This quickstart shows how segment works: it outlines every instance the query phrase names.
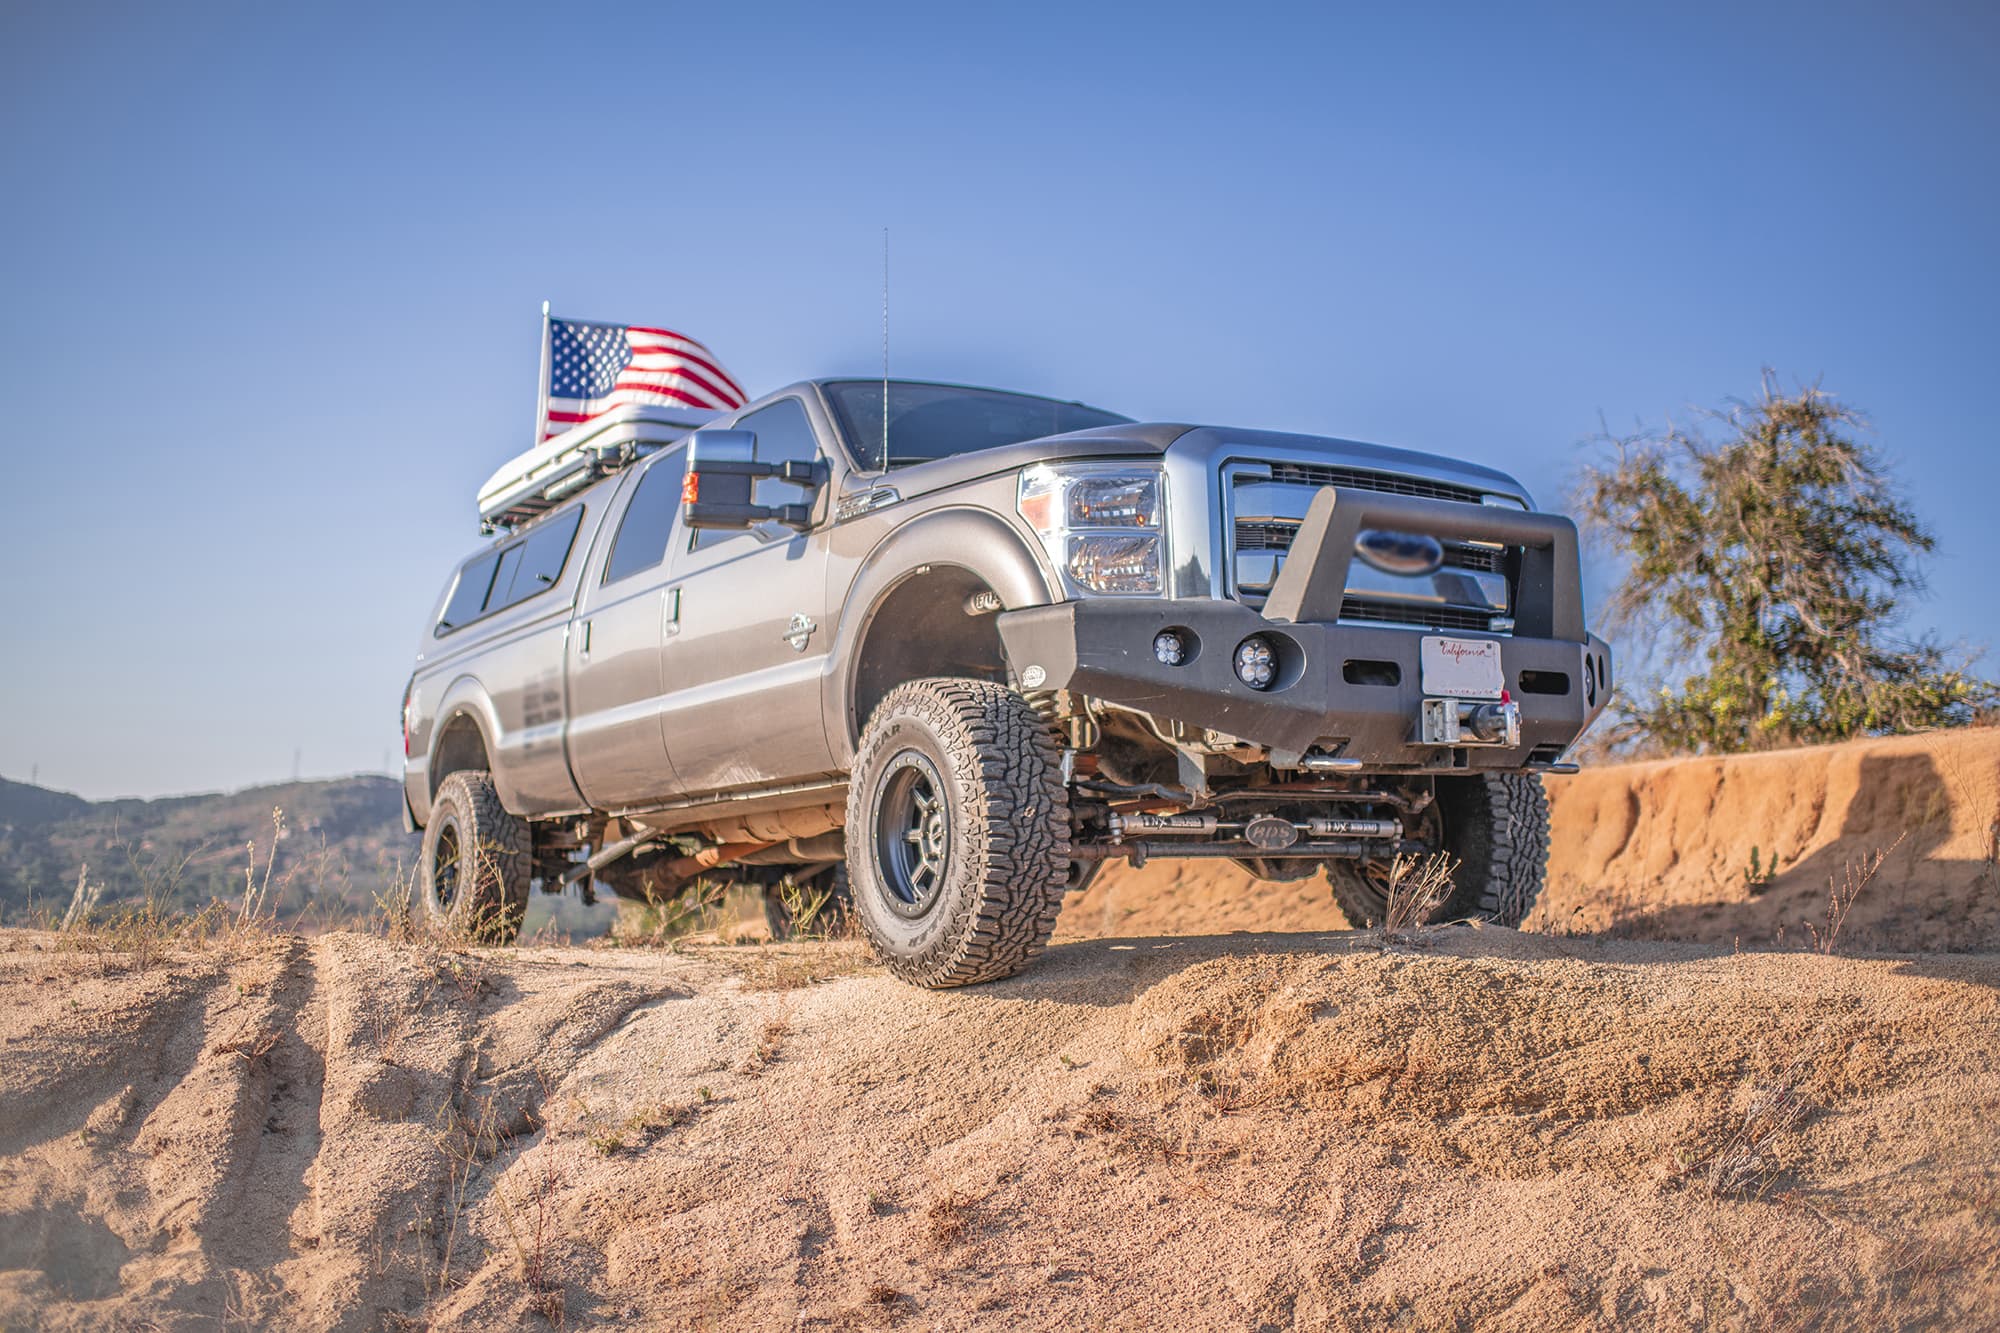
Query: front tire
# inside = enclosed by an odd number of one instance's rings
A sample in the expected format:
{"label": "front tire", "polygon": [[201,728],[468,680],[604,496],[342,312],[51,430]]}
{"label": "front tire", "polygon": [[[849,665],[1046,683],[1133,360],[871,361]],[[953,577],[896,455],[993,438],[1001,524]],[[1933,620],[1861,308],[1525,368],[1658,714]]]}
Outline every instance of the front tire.
{"label": "front tire", "polygon": [[506,944],[517,938],[524,918],[532,873],[530,830],[526,822],[509,813],[501,803],[489,772],[461,770],[448,775],[439,786],[423,836],[414,893],[418,911],[430,926],[479,943]]}
{"label": "front tire", "polygon": [[[1478,919],[1514,928],[1528,915],[1545,882],[1548,854],[1549,815],[1540,775],[1531,773],[1438,777],[1434,805],[1424,816],[1430,841],[1455,861],[1451,893],[1431,917],[1437,921]],[[1354,929],[1380,924],[1387,915],[1387,866],[1379,861],[1365,866],[1349,861],[1326,862],[1335,902]]]}
{"label": "front tire", "polygon": [[1060,910],[1070,874],[1068,801],[1054,740],[1042,718],[1015,692],[990,681],[935,677],[902,685],[883,698],[864,730],[851,779],[847,816],[848,865],[854,913],[891,974],[925,988],[956,987],[1018,974],[1044,948]]}

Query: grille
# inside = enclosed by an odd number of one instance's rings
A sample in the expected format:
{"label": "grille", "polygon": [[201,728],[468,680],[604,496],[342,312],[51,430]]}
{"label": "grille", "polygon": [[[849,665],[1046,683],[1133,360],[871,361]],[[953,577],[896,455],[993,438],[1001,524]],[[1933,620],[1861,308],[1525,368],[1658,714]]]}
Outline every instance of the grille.
{"label": "grille", "polygon": [[1446,548],[1445,565],[1459,569],[1483,572],[1503,572],[1503,550],[1489,547],[1447,544]]}
{"label": "grille", "polygon": [[[1296,536],[1299,525],[1283,522],[1241,521],[1235,526],[1235,545],[1237,551],[1288,551]],[[1498,548],[1446,543],[1444,564],[1450,568],[1481,572],[1502,572],[1504,567],[1504,551]]]}
{"label": "grille", "polygon": [[1269,464],[1272,482],[1316,486],[1340,486],[1408,496],[1481,504],[1484,492],[1478,489],[1449,483],[1336,466],[1287,462],[1273,462]]}
{"label": "grille", "polygon": [[1343,601],[1340,615],[1342,620],[1415,625],[1431,629],[1491,632],[1492,613],[1468,611],[1445,607],[1378,603],[1351,597]]}
{"label": "grille", "polygon": [[1258,522],[1244,521],[1236,524],[1236,547],[1238,551],[1260,550],[1288,551],[1297,533],[1297,525],[1288,523]]}

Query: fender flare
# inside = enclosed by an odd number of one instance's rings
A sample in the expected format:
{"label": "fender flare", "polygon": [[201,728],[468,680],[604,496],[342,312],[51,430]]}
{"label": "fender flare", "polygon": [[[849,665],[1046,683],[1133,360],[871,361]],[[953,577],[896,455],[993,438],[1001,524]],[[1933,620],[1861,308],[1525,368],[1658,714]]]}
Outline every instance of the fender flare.
{"label": "fender flare", "polygon": [[928,511],[892,530],[860,565],[842,600],[834,642],[844,647],[831,657],[834,664],[823,685],[823,714],[834,759],[845,769],[851,765],[858,738],[849,720],[860,650],[884,600],[907,580],[935,567],[960,568],[978,577],[999,596],[1003,611],[1045,605],[1061,598],[1039,554],[1015,527],[984,509],[956,506]]}
{"label": "fender flare", "polygon": [[[489,764],[494,763],[502,730],[497,712],[482,683],[475,677],[468,674],[456,677],[442,695],[433,715],[436,719],[426,749],[427,818],[429,797],[434,796],[439,780],[437,772],[439,750],[446,731],[461,717],[469,717],[479,733]],[[511,805],[509,788],[502,773],[490,770],[504,805]]]}

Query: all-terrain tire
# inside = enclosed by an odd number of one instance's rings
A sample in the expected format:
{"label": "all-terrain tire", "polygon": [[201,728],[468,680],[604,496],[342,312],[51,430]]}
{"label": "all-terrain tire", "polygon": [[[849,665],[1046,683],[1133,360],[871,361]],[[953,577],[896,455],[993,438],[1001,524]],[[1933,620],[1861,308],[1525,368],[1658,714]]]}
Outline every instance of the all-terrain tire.
{"label": "all-terrain tire", "polygon": [[[1545,882],[1550,818],[1540,775],[1531,773],[1439,777],[1435,783],[1439,849],[1456,861],[1452,892],[1430,918],[1436,922],[1477,919],[1511,927],[1518,926],[1532,908]],[[1336,903],[1353,928],[1381,924],[1387,911],[1382,868],[1366,869],[1350,861],[1327,862],[1328,876]]]}
{"label": "all-terrain tire", "polygon": [[489,772],[462,770],[448,775],[439,786],[423,837],[413,894],[415,910],[432,926],[481,943],[509,944],[518,936],[524,918],[533,870],[529,826],[503,808]]}
{"label": "all-terrain tire", "polygon": [[864,730],[851,778],[846,827],[849,876],[856,918],[892,975],[925,988],[955,987],[1017,974],[1042,950],[1057,920],[1069,876],[1070,813],[1055,741],[1045,723],[1017,693],[997,683],[965,678],[930,678],[899,685],[882,700]]}
{"label": "all-terrain tire", "polygon": [[[847,866],[841,862],[809,875],[764,887],[764,915],[773,942],[782,943],[803,940],[822,940],[843,937],[852,927],[852,904]],[[802,909],[808,918],[802,923],[800,917]]]}

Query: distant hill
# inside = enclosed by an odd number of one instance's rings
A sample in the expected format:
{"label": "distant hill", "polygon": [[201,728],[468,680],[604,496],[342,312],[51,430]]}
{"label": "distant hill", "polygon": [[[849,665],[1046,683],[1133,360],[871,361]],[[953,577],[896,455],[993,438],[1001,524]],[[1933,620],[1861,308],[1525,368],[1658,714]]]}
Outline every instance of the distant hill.
{"label": "distant hill", "polygon": [[[100,904],[157,896],[167,905],[186,909],[241,897],[250,865],[261,884],[268,864],[271,900],[285,916],[316,909],[332,916],[368,910],[415,858],[417,836],[402,831],[400,785],[388,777],[361,777],[279,784],[237,792],[95,802],[73,795],[0,778],[0,923],[22,924],[45,908],[60,913],[71,898],[81,866],[102,889]],[[282,812],[282,829],[274,840],[273,810]]]}

